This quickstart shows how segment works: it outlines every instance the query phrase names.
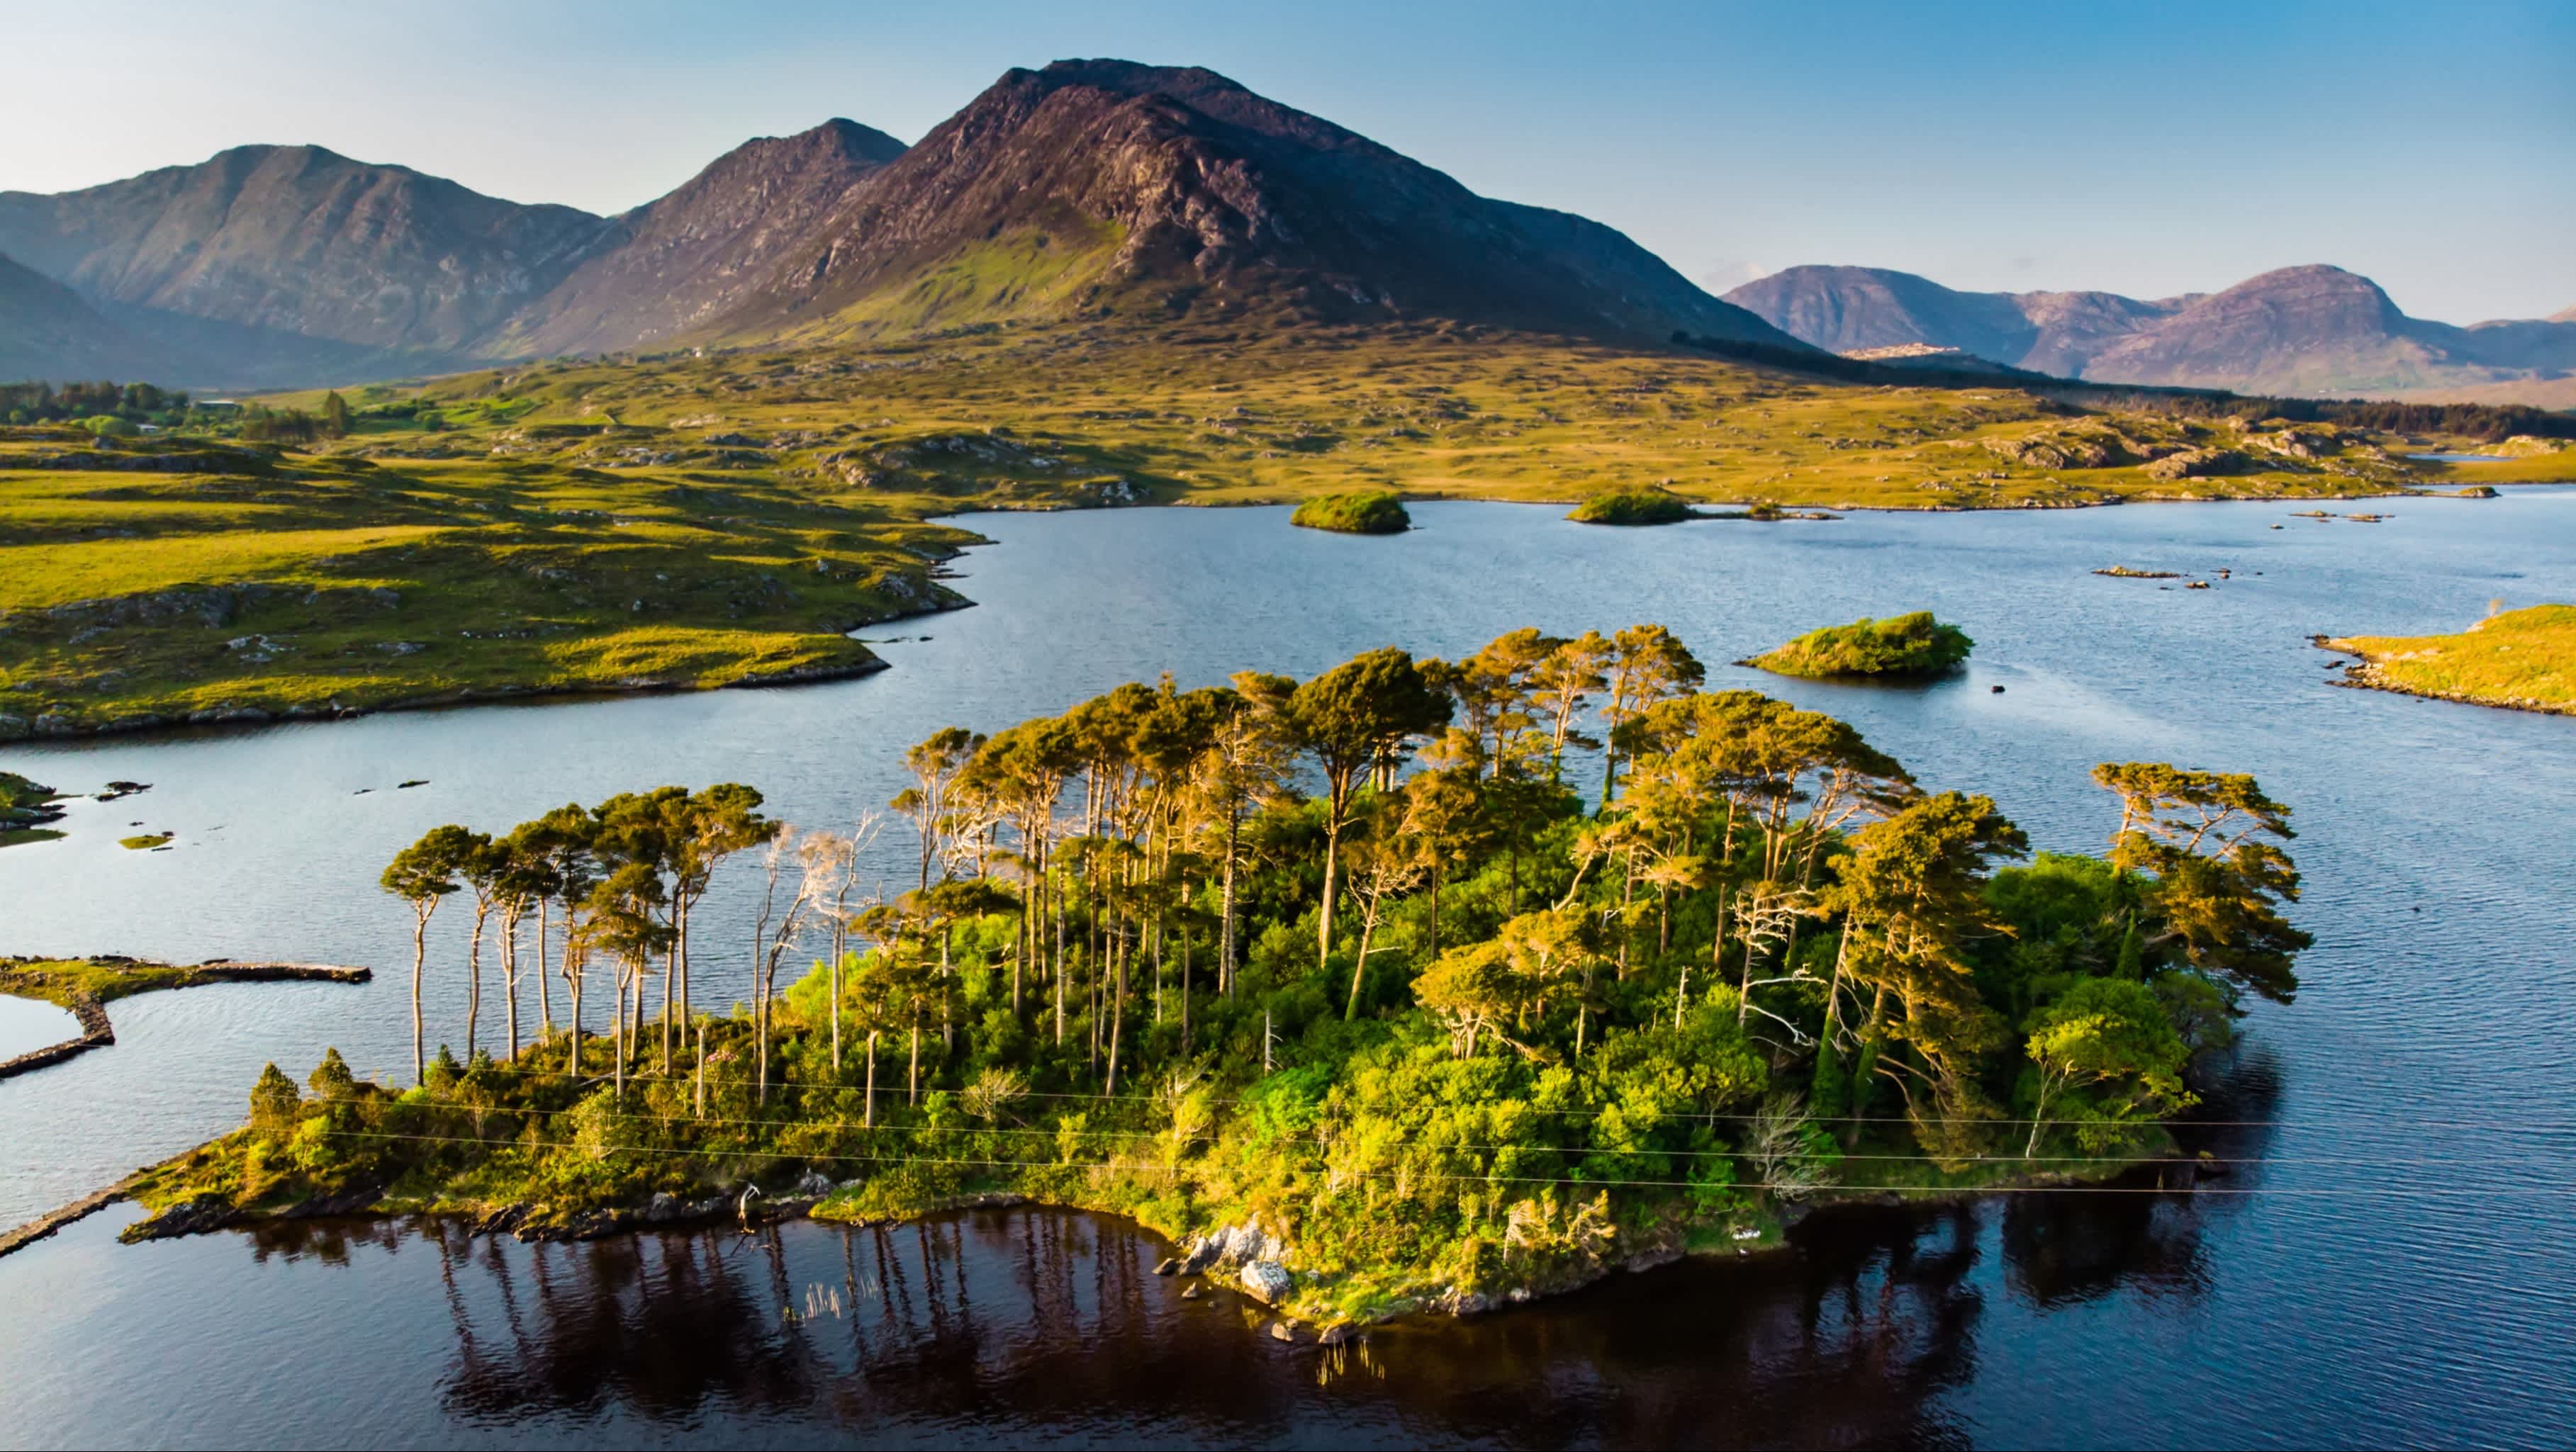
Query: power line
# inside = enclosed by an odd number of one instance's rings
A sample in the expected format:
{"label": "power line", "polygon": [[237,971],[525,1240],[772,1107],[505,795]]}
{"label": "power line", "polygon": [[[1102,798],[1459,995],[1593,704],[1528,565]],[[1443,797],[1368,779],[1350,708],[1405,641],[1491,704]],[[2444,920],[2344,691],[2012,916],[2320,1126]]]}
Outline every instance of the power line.
{"label": "power line", "polygon": [[[2184,1157],[1970,1155],[1942,1157],[1950,1162],[2048,1165],[2109,1164],[2143,1167],[2230,1165],[2373,1166],[2450,1166],[2456,1159],[2325,1158],[2269,1156],[2247,1157],[2192,1156]],[[898,1134],[1001,1135],[1058,1139],[1065,1131],[1031,1127],[911,1125],[868,1125],[862,1121],[797,1119],[791,1120],[614,1111],[597,1116],[613,1120],[649,1123],[790,1128]],[[1400,1147],[1438,1152],[1535,1153],[1569,1155],[1616,1155],[1688,1158],[1737,1158],[1743,1152],[1731,1150],[1631,1149],[1580,1145],[1399,1142]],[[1083,1137],[1166,1142],[1176,1138],[1168,1131],[1083,1128],[1072,1132]],[[451,1098],[430,1102],[472,1112],[529,1115],[556,1115],[572,1112],[520,1106],[483,1106]],[[1843,1152],[1831,1157],[1836,1161],[1924,1162],[1927,1155]],[[1319,1136],[1279,1135],[1266,1142],[1329,1148],[1331,1142]],[[2502,1161],[2489,1158],[2482,1164],[2529,1163],[2550,1164],[2556,1161]],[[2043,1123],[2071,1126],[2097,1122],[2050,1120]],[[2131,1120],[2122,1127],[2149,1123]]]}
{"label": "power line", "polygon": [[[1812,1124],[1852,1124],[2026,1127],[2035,1124],[2067,1125],[2097,1122],[2004,1117],[1964,1119],[1804,1114],[1799,1117]],[[2576,1135],[2576,1122],[2409,1119],[2401,1128],[2523,1131]],[[2320,1127],[2316,1121],[2273,1119],[2233,1119],[2166,1118],[2117,1121],[2122,1127],[2211,1128],[2265,1128]],[[475,1072],[607,1083],[608,1074],[536,1069],[496,1063]],[[1148,1102],[1143,1095],[1077,1091],[1028,1091],[1026,1097],[1131,1103]],[[1671,1121],[1748,1122],[1767,1117],[1752,1112],[1673,1111],[1663,1116]],[[767,1086],[774,1092],[862,1092],[859,1085],[778,1079]],[[1598,1118],[1605,1111],[1551,1108],[1519,1103],[1513,1112],[1577,1118]],[[678,1085],[695,1084],[695,1076],[684,1070],[672,1076],[635,1072],[629,1076],[636,1081]],[[708,1076],[708,1085],[758,1086],[756,1077]],[[1253,1097],[1236,1095],[1211,1097],[1211,1104],[1237,1105],[1260,1102]]]}
{"label": "power line", "polygon": [[[1839,1188],[1868,1193],[1914,1193],[1946,1196],[2001,1194],[2092,1194],[2250,1196],[2269,1195],[2309,1198],[2491,1199],[2502,1192],[2576,1196],[2576,1183],[2466,1191],[2443,1187],[2301,1187],[1997,1186],[1985,1187],[1876,1185],[1840,1187],[1793,1183],[1741,1182],[1716,1187],[1692,1181],[1447,1174],[1429,1171],[1344,1171],[1349,1178],[1425,1180],[1486,1184],[1528,1184],[1607,1188],[1729,1189],[1810,1193]],[[1115,1161],[1017,1161],[957,1157],[821,1154],[610,1144],[603,1151],[717,1159],[742,1158],[882,1164],[934,1164],[1001,1168],[1150,1170],[1154,1168]],[[494,1142],[467,1137],[337,1130],[325,1132],[332,1137],[486,1145]],[[1178,1170],[1167,1168],[1155,1172],[1173,1176]]]}

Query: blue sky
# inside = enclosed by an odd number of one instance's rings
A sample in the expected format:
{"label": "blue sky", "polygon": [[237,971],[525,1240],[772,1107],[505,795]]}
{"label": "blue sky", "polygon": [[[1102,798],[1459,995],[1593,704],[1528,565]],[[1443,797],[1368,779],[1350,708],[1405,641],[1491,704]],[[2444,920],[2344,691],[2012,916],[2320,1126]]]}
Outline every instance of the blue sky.
{"label": "blue sky", "polygon": [[2376,277],[2410,313],[2454,321],[2548,314],[2576,301],[2576,5],[2558,4],[1727,5],[1301,4],[1291,6],[980,4],[961,6],[453,0],[398,8],[245,0],[219,7],[93,4],[12,7],[12,81],[0,91],[0,189],[66,190],[253,141],[310,141],[370,160],[401,162],[503,196],[614,211],[658,195],[746,136],[792,131],[843,114],[913,141],[1007,68],[1081,54],[1210,66],[1261,92],[1364,132],[1493,195],[1580,212],[1619,227],[1713,290],[1801,261],[1899,266],[1966,289],[2102,288],[2146,296],[2215,289],[2274,266],[2330,261]]}

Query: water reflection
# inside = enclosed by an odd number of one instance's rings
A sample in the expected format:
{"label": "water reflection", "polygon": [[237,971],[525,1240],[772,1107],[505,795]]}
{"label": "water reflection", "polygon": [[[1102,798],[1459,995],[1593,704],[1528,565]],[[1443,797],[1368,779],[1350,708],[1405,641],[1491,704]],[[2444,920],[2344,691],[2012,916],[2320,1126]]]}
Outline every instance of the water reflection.
{"label": "water reflection", "polygon": [[[1278,1343],[1266,1313],[1225,1292],[1189,1299],[1151,1268],[1167,1247],[1124,1221],[1047,1211],[979,1212],[907,1226],[851,1229],[799,1223],[749,1235],[728,1229],[537,1246],[468,1234],[459,1224],[310,1222],[245,1232],[255,1259],[302,1277],[299,1300],[328,1320],[336,1297],[356,1294],[352,1257],[433,1262],[446,1309],[446,1347],[416,1346],[444,1422],[493,1429],[609,1421],[729,1437],[804,1432],[1002,1444],[1035,1434],[1144,1440],[1407,1441],[1426,1437],[1491,1445],[1967,1445],[1971,1430],[1940,1399],[1975,1376],[1994,1286],[1981,1271],[1997,1253],[1994,1212],[1962,1206],[1841,1210],[1809,1220],[1786,1255],[1675,1266],[1467,1323],[1432,1318],[1380,1329],[1347,1350]],[[2022,1255],[2008,1216],[2002,1254]]]}
{"label": "water reflection", "polygon": [[[447,1222],[303,1222],[242,1232],[255,1261],[297,1278],[296,1300],[324,1325],[354,1317],[386,1264],[403,1269],[386,1295],[431,1296],[419,1278],[434,1263],[446,1328],[404,1348],[435,1399],[405,1436],[434,1440],[443,1425],[528,1436],[543,1428],[615,1426],[644,1440],[848,1439],[995,1444],[1045,1438],[1302,1443],[1449,1441],[1488,1445],[1967,1446],[1980,1429],[1955,1403],[1988,1359],[2018,1367],[2065,1312],[2127,1292],[2140,1304],[2188,1312],[2211,1290],[2210,1227],[2243,1211],[2241,1197],[2065,1192],[1956,1203],[1839,1206],[1802,1222],[1785,1254],[1693,1261],[1481,1319],[1399,1322],[1337,1351],[1276,1341],[1267,1312],[1223,1291],[1184,1299],[1182,1283],[1152,1273],[1168,1246],[1126,1221],[1044,1210],[978,1211],[901,1226],[850,1228],[798,1223],[746,1235],[730,1227],[533,1247]],[[2277,1063],[2256,1055],[2210,1089],[2211,1124],[2191,1141],[2222,1160],[2264,1157],[2283,1084]]]}

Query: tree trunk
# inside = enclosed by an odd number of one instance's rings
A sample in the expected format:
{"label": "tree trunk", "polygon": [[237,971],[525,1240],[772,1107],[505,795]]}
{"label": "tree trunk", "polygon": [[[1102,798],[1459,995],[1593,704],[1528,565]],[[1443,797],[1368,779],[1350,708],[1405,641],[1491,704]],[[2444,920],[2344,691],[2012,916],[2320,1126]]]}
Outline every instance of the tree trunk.
{"label": "tree trunk", "polygon": [[613,1044],[613,1069],[616,1100],[622,1108],[628,1045],[630,1041],[626,1001],[630,972],[622,966],[618,978],[618,1002],[615,1016],[617,1023],[616,1035]]}
{"label": "tree trunk", "polygon": [[1227,842],[1221,898],[1220,989],[1231,1002],[1235,996],[1236,937],[1235,932],[1236,861],[1239,850],[1239,819],[1230,804]]}
{"label": "tree trunk", "polygon": [[[664,956],[660,1013],[660,1048],[661,1070],[664,1077],[669,1077],[671,1068],[674,992],[679,950],[676,932],[672,944]],[[638,1001],[640,1006],[641,981],[638,983]]]}
{"label": "tree trunk", "polygon": [[551,1039],[554,1029],[551,1016],[550,986],[548,982],[550,967],[547,944],[550,912],[550,900],[539,898],[540,918],[536,946],[536,956],[540,997],[540,1040]]}
{"label": "tree trunk", "polygon": [[425,1083],[425,1029],[422,1006],[422,983],[425,958],[425,930],[431,912],[416,905],[415,959],[411,983],[411,1010],[415,1058],[415,1085]]}
{"label": "tree trunk", "polygon": [[908,1105],[917,1106],[919,1097],[919,1065],[921,1036],[921,1027],[917,1015],[911,1025],[910,1038],[910,1067],[908,1073]]}
{"label": "tree trunk", "polygon": [[1370,954],[1374,929],[1379,915],[1377,902],[1372,902],[1363,908],[1362,932],[1345,1012],[1346,1023],[1355,1019],[1363,984],[1365,969]]}
{"label": "tree trunk", "polygon": [[518,996],[518,972],[516,948],[517,914],[505,913],[503,919],[503,934],[500,947],[505,987],[505,1017],[508,1046],[508,1062],[515,1064],[519,1054]]}
{"label": "tree trunk", "polygon": [[479,903],[469,941],[469,1003],[466,1059],[470,1063],[475,1053],[479,1015],[480,979],[480,952],[481,942],[488,915],[488,908]]}
{"label": "tree trunk", "polygon": [[1341,828],[1342,803],[1337,793],[1328,813],[1327,842],[1319,920],[1319,966],[1328,963],[1338,888],[1338,845]]}
{"label": "tree trunk", "polygon": [[581,1042],[581,1019],[580,1015],[582,980],[576,976],[571,979],[570,992],[571,1025],[568,1070],[574,1088],[578,1088],[580,1078]]}
{"label": "tree trunk", "polygon": [[864,1115],[863,1127],[873,1129],[874,1123],[878,1030],[872,1027],[869,1031],[866,1044]]}

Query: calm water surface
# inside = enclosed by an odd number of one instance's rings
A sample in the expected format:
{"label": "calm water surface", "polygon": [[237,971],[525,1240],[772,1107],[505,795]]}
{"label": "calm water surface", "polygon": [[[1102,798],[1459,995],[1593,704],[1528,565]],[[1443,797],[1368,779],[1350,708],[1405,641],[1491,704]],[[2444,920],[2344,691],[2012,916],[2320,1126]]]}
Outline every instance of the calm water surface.
{"label": "calm water surface", "polygon": [[[1961,1208],[1835,1215],[1803,1227],[1796,1249],[1767,1263],[1694,1264],[1468,1325],[1408,1326],[1372,1336],[1367,1363],[1279,1346],[1230,1298],[1186,1303],[1140,1271],[1157,1252],[1116,1222],[1050,1215],[977,1217],[889,1232],[624,1240],[538,1249],[388,1225],[219,1236],[120,1248],[104,1216],[0,1263],[0,1443],[1570,1442],[2119,1445],[2563,1443],[2576,1403],[2576,722],[2326,687],[2311,634],[2445,631],[2508,607],[2576,592],[2576,490],[2514,490],[2500,501],[2402,500],[2379,526],[2288,518],[2287,505],[2199,505],[1616,531],[1563,524],[1552,510],[1436,504],[1392,539],[1293,531],[1281,510],[1108,512],[968,521],[997,542],[960,563],[981,606],[889,628],[892,670],[862,682],[777,690],[422,713],[158,741],[0,749],[0,767],[93,792],[119,777],[154,782],[149,794],[74,808],[69,839],[0,853],[0,951],[300,958],[391,969],[374,985],[227,986],[119,1002],[118,1046],[0,1086],[0,1223],[15,1223],[238,1121],[251,1078],[275,1058],[298,1075],[335,1042],[363,1071],[407,1067],[407,913],[373,890],[384,857],[431,824],[500,826],[623,788],[740,778],[792,821],[840,825],[893,794],[903,747],[946,723],[991,728],[1169,668],[1185,687],[1250,666],[1307,673],[1377,644],[1453,655],[1524,623],[1562,633],[1658,620],[1715,664],[1821,623],[1929,607],[1978,641],[1965,676],[1909,691],[1802,684],[1712,664],[1712,685],[1758,687],[1848,717],[1931,786],[1990,791],[2042,847],[2092,850],[2115,824],[2085,773],[2106,758],[2249,770],[2294,804],[2308,889],[2306,989],[2249,1020],[2249,1049],[2212,1115],[2217,1153],[2249,1161],[2216,1196],[2035,1195]],[[432,1021],[461,1037],[462,931],[441,940]],[[2230,577],[2208,592],[2089,575],[2112,563]],[[126,853],[114,844],[136,819],[178,834],[179,851]],[[840,1287],[841,1312],[790,1325],[780,1309]],[[739,917],[739,896],[711,901],[709,923]]]}

